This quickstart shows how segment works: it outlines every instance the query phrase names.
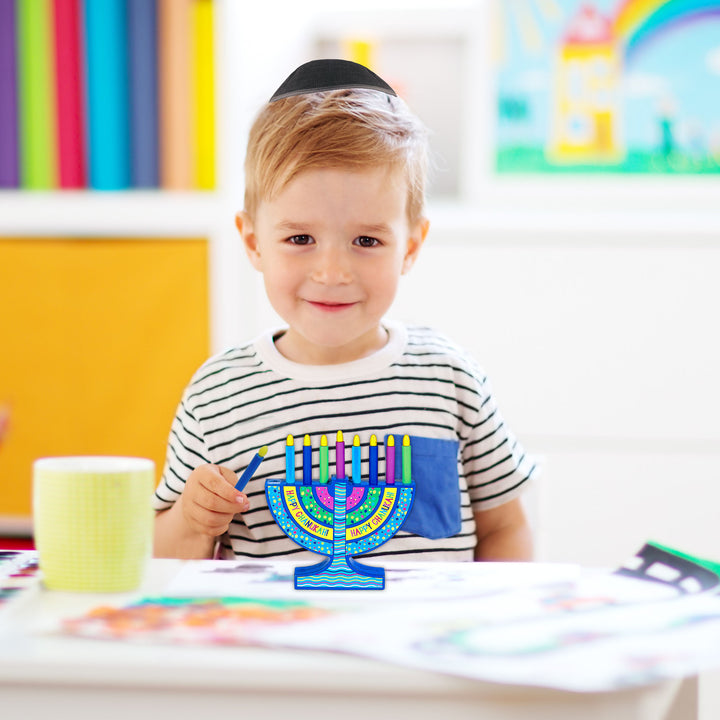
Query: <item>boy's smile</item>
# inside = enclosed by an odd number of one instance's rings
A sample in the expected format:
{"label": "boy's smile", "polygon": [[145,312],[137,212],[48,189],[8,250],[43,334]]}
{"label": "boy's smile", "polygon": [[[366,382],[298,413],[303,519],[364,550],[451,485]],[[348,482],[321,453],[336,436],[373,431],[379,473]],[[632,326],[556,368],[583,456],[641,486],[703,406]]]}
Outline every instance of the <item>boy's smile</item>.
{"label": "boy's smile", "polygon": [[428,223],[423,219],[411,226],[406,215],[407,187],[403,173],[384,166],[358,170],[333,168],[308,170],[299,174],[272,200],[260,202],[255,218],[241,212],[237,220],[251,263],[263,274],[268,297],[275,310],[290,326],[276,343],[278,350],[290,360],[307,364],[333,364],[347,362],[369,355],[384,345],[387,338],[380,321],[393,302],[401,275],[412,267],[427,232]]}

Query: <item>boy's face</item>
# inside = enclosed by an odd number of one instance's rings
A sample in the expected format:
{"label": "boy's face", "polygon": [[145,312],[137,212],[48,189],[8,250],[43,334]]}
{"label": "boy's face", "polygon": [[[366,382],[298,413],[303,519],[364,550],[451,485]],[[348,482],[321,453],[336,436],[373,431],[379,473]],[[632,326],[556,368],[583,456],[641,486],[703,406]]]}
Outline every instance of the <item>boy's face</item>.
{"label": "boy's face", "polygon": [[380,167],[359,171],[340,169],[316,169],[305,171],[292,180],[274,200],[260,202],[254,219],[241,212],[237,220],[250,260],[263,275],[268,299],[290,328],[277,342],[278,349],[287,359],[306,364],[332,364],[351,361],[370,354],[384,345],[388,339],[380,321],[394,300],[400,276],[412,267],[427,232],[428,224],[424,219],[411,227],[406,216],[407,186],[403,174]]}

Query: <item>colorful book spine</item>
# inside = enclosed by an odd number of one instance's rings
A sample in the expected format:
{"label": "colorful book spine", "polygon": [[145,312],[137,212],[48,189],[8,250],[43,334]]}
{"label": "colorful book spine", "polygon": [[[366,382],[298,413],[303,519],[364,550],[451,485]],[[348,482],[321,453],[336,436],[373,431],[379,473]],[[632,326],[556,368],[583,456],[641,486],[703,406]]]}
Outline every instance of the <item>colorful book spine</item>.
{"label": "colorful book spine", "polygon": [[80,37],[81,27],[79,0],[54,0],[55,73],[57,106],[57,135],[59,187],[65,189],[81,188],[86,186],[86,164],[82,64]]}
{"label": "colorful book spine", "polygon": [[50,0],[18,0],[16,7],[17,13],[18,68],[20,185],[27,189],[54,189],[57,185],[57,174],[55,122],[54,61],[52,22],[52,8]]}
{"label": "colorful book spine", "polygon": [[85,24],[89,157],[89,186],[99,190],[120,190],[130,187],[130,148],[127,31],[127,9],[125,0],[85,0]]}
{"label": "colorful book spine", "polygon": [[132,187],[182,190],[213,189],[216,184],[216,142],[214,26],[216,19],[214,0],[0,0],[0,188],[122,190]]}
{"label": "colorful book spine", "polygon": [[130,89],[130,128],[132,165],[131,178],[133,187],[144,188],[155,188],[159,183],[158,150],[158,116],[157,7],[156,0],[128,0],[129,69]]}
{"label": "colorful book spine", "polygon": [[0,188],[14,188],[19,186],[18,141],[17,71],[15,31],[15,0],[0,0]]}
{"label": "colorful book spine", "polygon": [[192,11],[192,48],[193,112],[194,186],[199,189],[208,190],[215,187],[215,123],[213,33],[213,0],[194,0]]}
{"label": "colorful book spine", "polygon": [[160,179],[162,187],[167,189],[186,190],[192,187],[191,85],[190,50],[191,9],[193,0],[159,0],[159,21],[160,113]]}

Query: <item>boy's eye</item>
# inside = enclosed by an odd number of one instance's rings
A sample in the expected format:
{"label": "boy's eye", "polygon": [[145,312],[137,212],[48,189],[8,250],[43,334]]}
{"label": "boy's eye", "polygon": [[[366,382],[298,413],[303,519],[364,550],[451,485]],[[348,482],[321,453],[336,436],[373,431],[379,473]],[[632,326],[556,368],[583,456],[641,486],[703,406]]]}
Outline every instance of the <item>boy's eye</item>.
{"label": "boy's eye", "polygon": [[366,236],[360,236],[353,241],[360,247],[368,248],[375,247],[381,244],[380,241],[375,238],[370,237]]}
{"label": "boy's eye", "polygon": [[296,235],[287,239],[290,244],[302,246],[311,244],[313,241],[312,237],[308,235]]}

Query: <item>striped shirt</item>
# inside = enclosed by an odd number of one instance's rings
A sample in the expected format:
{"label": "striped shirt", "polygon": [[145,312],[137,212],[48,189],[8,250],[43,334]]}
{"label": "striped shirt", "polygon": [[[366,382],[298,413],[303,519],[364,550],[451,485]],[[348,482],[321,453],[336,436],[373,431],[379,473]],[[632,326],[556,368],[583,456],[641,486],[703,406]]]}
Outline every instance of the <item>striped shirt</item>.
{"label": "striped shirt", "polygon": [[[451,484],[440,495],[440,511],[457,515],[457,526],[448,537],[424,537],[422,532],[401,532],[365,557],[410,560],[426,559],[452,561],[472,559],[477,539],[474,512],[499,506],[521,495],[536,467],[503,422],[485,377],[470,355],[432,329],[385,323],[390,339],[384,347],[369,357],[341,365],[309,366],[295,363],[279,355],[271,331],[250,343],[210,358],[195,374],[183,395],[171,428],[164,472],[153,499],[156,511],[170,507],[181,493],[189,473],[204,463],[223,465],[240,474],[260,447],[269,446],[267,455],[245,490],[250,502],[250,511],[236,517],[220,540],[221,556],[228,558],[261,558],[287,556],[300,560],[318,560],[318,556],[299,547],[280,530],[267,506],[264,489],[266,479],[285,477],[285,441],[289,434],[300,440],[296,444],[296,468],[302,468],[302,438],[307,434],[313,439],[313,478],[318,478],[318,443],[324,433],[331,441],[340,429],[350,443],[357,433],[365,450],[373,433],[377,436],[380,467],[384,468],[384,438],[386,433],[457,442],[448,470]],[[366,456],[362,461],[362,478],[370,475]],[[418,484],[415,459],[413,455],[413,480]]]}

